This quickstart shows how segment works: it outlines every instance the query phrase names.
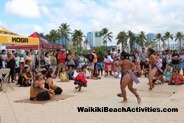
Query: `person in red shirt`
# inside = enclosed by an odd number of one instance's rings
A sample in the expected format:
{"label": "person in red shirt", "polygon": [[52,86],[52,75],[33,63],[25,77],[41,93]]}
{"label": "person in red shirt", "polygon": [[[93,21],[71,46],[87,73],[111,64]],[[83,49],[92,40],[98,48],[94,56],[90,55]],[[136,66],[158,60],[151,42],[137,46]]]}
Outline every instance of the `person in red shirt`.
{"label": "person in red shirt", "polygon": [[57,56],[58,60],[58,71],[62,70],[60,69],[64,67],[65,67],[66,55],[64,51],[65,50],[61,50],[58,54]]}

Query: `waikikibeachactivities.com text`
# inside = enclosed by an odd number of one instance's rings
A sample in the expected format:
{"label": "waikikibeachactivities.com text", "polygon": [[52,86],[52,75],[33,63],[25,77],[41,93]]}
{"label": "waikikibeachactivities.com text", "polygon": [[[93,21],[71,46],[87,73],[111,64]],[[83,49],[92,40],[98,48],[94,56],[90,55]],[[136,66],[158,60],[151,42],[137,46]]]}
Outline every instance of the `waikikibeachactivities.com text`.
{"label": "waikikibeachactivities.com text", "polygon": [[178,112],[178,108],[160,108],[146,107],[142,108],[142,107],[131,108],[131,107],[114,108],[104,107],[77,107],[78,112]]}

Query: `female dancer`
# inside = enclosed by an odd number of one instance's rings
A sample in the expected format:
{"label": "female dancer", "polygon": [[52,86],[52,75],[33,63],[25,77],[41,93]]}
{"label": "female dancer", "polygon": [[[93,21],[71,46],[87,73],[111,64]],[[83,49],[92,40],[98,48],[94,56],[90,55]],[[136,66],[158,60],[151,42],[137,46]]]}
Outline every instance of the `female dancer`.
{"label": "female dancer", "polygon": [[135,64],[127,59],[127,55],[126,52],[122,52],[121,55],[121,59],[120,61],[115,63],[117,65],[121,67],[122,75],[120,82],[120,86],[122,94],[124,100],[121,102],[126,102],[128,100],[126,94],[126,89],[125,89],[128,85],[129,90],[136,96],[138,103],[141,103],[141,99],[137,92],[136,91],[135,87],[134,89],[133,86],[133,81],[136,81],[134,82],[139,83],[139,81],[135,75],[132,71],[132,70],[135,65]]}
{"label": "female dancer", "polygon": [[158,74],[161,74],[162,72],[157,66],[157,58],[155,54],[154,55],[155,51],[153,49],[149,48],[147,51],[149,59],[150,64],[151,66],[151,70],[149,72],[148,81],[149,79],[149,84],[150,88],[148,89],[152,90],[154,86],[153,83],[153,78],[156,74],[158,71],[159,73]]}

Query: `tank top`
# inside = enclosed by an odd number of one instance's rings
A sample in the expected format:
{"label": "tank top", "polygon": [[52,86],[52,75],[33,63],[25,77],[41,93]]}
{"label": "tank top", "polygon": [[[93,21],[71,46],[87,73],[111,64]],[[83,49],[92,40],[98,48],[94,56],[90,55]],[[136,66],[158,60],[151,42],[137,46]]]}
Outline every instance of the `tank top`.
{"label": "tank top", "polygon": [[42,92],[42,89],[39,87],[35,87],[35,82],[33,82],[30,89],[30,96],[31,98],[35,98],[38,94]]}

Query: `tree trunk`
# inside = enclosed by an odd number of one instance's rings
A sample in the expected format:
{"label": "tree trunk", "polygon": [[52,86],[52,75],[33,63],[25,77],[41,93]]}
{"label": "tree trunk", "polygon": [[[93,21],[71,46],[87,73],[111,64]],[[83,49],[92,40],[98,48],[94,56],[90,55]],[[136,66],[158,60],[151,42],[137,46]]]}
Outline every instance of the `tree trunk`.
{"label": "tree trunk", "polygon": [[169,38],[168,41],[168,49],[170,49],[169,42]]}
{"label": "tree trunk", "polygon": [[182,50],[182,41],[180,39],[180,53]]}
{"label": "tree trunk", "polygon": [[161,50],[160,43],[160,39],[159,42],[159,50]]}
{"label": "tree trunk", "polygon": [[124,49],[124,46],[122,42],[122,46],[120,47],[122,47],[121,51],[125,50]]}

